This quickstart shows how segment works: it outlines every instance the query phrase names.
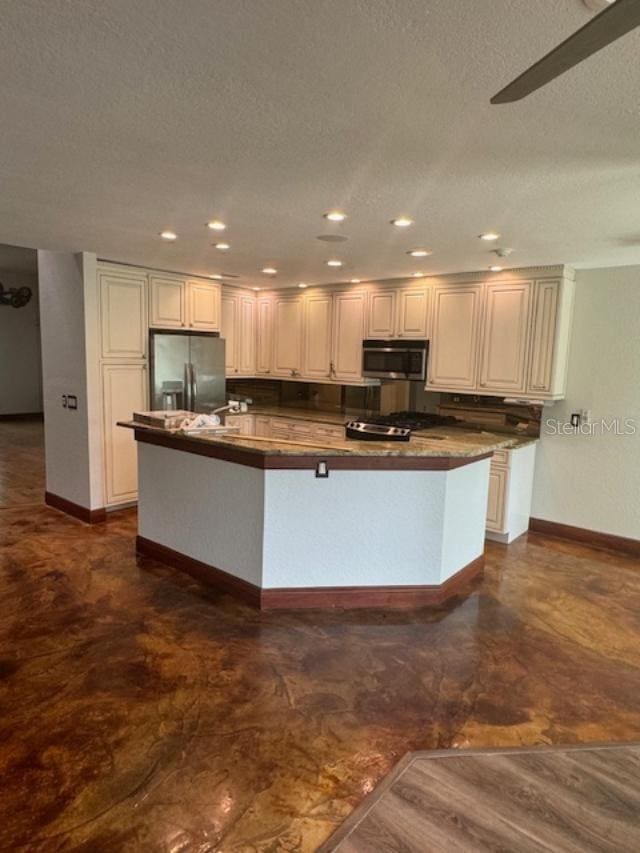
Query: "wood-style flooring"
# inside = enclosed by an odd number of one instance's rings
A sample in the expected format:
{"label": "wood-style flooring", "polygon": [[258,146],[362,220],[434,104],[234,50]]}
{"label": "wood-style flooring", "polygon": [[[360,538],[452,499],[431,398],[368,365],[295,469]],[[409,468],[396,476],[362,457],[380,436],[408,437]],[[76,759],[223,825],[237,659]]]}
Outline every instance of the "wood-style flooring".
{"label": "wood-style flooring", "polygon": [[262,613],[135,552],[136,513],[112,514],[106,523],[88,526],[49,507],[32,505],[3,508],[0,520],[0,851],[21,851],[235,853],[311,853],[326,840],[408,751],[640,741],[640,562],[536,534],[507,547],[489,543],[485,577],[444,607],[386,613],[382,611]]}
{"label": "wood-style flooring", "polygon": [[608,746],[538,747],[531,749],[436,751],[411,754],[348,819],[329,842],[321,847],[320,853],[379,853],[385,851],[401,853],[492,853],[496,851],[516,851],[520,853],[637,853],[640,849],[640,744]]}
{"label": "wood-style flooring", "polygon": [[0,509],[7,506],[26,505],[37,503],[42,503],[45,490],[44,444],[44,427],[42,421],[25,419],[0,421]]}

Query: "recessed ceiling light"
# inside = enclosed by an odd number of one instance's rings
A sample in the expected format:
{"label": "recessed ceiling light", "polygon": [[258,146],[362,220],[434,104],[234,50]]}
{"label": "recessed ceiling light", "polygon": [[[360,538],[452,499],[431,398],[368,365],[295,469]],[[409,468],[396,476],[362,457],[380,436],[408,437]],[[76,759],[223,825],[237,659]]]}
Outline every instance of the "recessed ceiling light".
{"label": "recessed ceiling light", "polygon": [[213,274],[209,276],[209,278],[217,280],[222,280],[223,278],[223,276],[219,274]]}
{"label": "recessed ceiling light", "polygon": [[228,243],[224,242],[219,242],[215,244],[214,244],[216,249],[223,251],[230,249],[230,245]]}
{"label": "recessed ceiling light", "polygon": [[341,267],[343,264],[343,262],[339,260],[335,259],[331,259],[326,262],[328,266],[333,267]]}
{"label": "recessed ceiling light", "polygon": [[225,223],[219,220],[212,220],[207,223],[207,228],[217,231],[224,231],[227,227]]}
{"label": "recessed ceiling light", "polygon": [[412,273],[412,276],[416,278],[423,277],[424,275],[424,273],[420,271],[419,271]]}
{"label": "recessed ceiling light", "polygon": [[269,275],[273,275],[277,274],[277,269],[272,267],[266,267],[262,269],[262,273]]}
{"label": "recessed ceiling light", "polygon": [[413,220],[408,217],[402,216],[395,219],[391,220],[391,224],[400,228],[405,228],[410,226],[413,224]]}
{"label": "recessed ceiling light", "polygon": [[331,210],[322,215],[329,221],[336,222],[342,222],[347,218],[345,213],[338,210]]}
{"label": "recessed ceiling light", "polygon": [[161,232],[160,231],[160,235],[163,240],[169,241],[173,241],[177,239],[177,234],[174,232],[169,230],[165,230]]}
{"label": "recessed ceiling light", "polygon": [[479,235],[479,239],[487,241],[493,241],[497,240],[500,236],[500,234],[493,232],[487,232]]}
{"label": "recessed ceiling light", "polygon": [[406,252],[413,257],[426,257],[432,254],[429,250],[419,248],[415,249]]}
{"label": "recessed ceiling light", "polygon": [[495,272],[499,272],[503,270],[503,267],[498,265],[491,265],[489,268],[490,271]]}
{"label": "recessed ceiling light", "polygon": [[354,278],[350,280],[350,283],[356,284],[361,282],[362,281],[358,278]]}
{"label": "recessed ceiling light", "polygon": [[261,289],[260,287],[255,286],[255,287],[251,288],[255,291],[260,291]]}
{"label": "recessed ceiling light", "polygon": [[307,283],[301,282],[299,284],[298,282],[298,287],[303,289],[308,287]]}

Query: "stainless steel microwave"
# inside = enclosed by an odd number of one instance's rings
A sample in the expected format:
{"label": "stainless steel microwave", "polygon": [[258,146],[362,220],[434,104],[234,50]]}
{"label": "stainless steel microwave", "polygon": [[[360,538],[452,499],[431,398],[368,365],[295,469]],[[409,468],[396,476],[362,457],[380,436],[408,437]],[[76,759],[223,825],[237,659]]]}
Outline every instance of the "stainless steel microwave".
{"label": "stainless steel microwave", "polygon": [[426,377],[426,368],[429,346],[429,342],[425,340],[363,340],[363,377],[387,379],[415,380],[424,381]]}

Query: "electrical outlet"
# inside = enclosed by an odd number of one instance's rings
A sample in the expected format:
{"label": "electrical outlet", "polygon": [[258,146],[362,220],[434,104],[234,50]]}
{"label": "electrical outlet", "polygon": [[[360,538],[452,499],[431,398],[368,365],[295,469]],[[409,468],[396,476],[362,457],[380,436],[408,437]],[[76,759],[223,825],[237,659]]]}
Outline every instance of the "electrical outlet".
{"label": "electrical outlet", "polygon": [[77,395],[67,395],[67,407],[73,410],[77,410],[78,406]]}
{"label": "electrical outlet", "polygon": [[572,413],[570,417],[570,420],[571,424],[574,428],[578,428],[580,426],[581,420],[581,413]]}
{"label": "electrical outlet", "polygon": [[63,394],[61,400],[62,398],[62,406],[63,408],[67,408],[68,406],[68,398],[66,394]]}
{"label": "electrical outlet", "polygon": [[318,461],[315,474],[316,478],[328,478],[329,474],[328,463],[325,461]]}

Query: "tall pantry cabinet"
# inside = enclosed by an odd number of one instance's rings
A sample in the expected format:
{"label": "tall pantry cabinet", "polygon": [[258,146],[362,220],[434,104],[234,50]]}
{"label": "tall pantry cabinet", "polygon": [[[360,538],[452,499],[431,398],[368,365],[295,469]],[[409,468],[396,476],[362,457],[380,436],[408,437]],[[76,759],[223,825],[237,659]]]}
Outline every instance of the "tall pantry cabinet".
{"label": "tall pantry cabinet", "polygon": [[147,320],[148,280],[144,273],[126,268],[114,268],[98,266],[98,279],[100,323],[100,368],[102,388],[103,413],[105,503],[107,507],[134,501],[137,497],[137,454],[133,432],[117,426],[117,421],[130,420],[133,411],[148,409],[148,325]]}

